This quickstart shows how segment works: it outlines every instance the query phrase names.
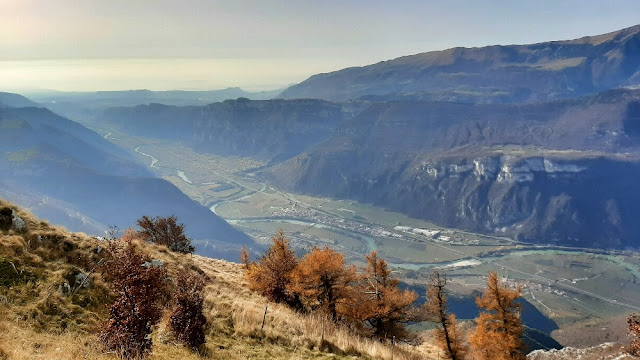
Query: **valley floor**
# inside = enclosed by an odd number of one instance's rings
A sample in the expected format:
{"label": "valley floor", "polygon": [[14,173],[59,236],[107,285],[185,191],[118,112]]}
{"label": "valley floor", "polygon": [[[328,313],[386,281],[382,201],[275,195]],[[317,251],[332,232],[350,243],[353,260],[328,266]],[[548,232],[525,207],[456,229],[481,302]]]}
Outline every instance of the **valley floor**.
{"label": "valley floor", "polygon": [[[315,245],[328,245],[345,254],[350,261],[357,264],[362,262],[362,254],[375,250],[390,261],[401,278],[412,285],[422,287],[433,266],[445,267],[451,279],[452,288],[457,295],[468,297],[483,286],[488,271],[498,271],[507,281],[524,284],[523,295],[541,314],[555,324],[556,329],[545,329],[564,346],[593,346],[609,341],[615,341],[625,333],[624,317],[631,312],[640,310],[640,258],[637,253],[529,245],[501,237],[476,234],[454,229],[443,228],[426,221],[354,201],[331,199],[284,192],[259,180],[253,172],[263,164],[252,159],[226,157],[197,153],[191,149],[169,141],[133,136],[120,132],[116,129],[99,130],[107,139],[135,153],[158,175],[172,182],[193,199],[205,205],[239,229],[249,234],[259,243],[268,244],[270,238],[281,227],[294,246],[305,252]],[[586,331],[593,335],[586,338],[580,335]]]}

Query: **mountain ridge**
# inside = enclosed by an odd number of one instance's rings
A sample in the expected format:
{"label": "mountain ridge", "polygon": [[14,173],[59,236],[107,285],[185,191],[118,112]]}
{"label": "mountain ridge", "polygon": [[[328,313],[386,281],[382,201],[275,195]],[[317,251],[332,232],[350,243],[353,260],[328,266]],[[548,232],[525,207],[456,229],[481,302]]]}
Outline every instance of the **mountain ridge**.
{"label": "mountain ridge", "polygon": [[316,98],[339,101],[359,98],[380,101],[401,97],[416,100],[434,100],[491,103],[545,101],[564,97],[577,97],[622,86],[640,84],[640,54],[640,24],[628,28],[601,35],[583,37],[579,39],[555,41],[524,45],[496,45],[473,48],[454,48],[405,56],[361,67],[353,67],[327,73],[317,74],[298,84],[288,88],[279,95],[283,98]]}

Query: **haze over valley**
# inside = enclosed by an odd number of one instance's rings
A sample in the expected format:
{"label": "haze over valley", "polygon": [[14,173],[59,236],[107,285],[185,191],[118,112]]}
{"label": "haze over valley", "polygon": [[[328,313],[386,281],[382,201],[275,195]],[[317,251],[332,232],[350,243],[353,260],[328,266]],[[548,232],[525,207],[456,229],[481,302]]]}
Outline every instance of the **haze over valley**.
{"label": "haze over valley", "polygon": [[[261,65],[246,71],[264,73],[267,80],[233,80],[218,88],[178,86],[162,88],[161,71],[139,74],[154,78],[147,87],[119,88],[117,77],[137,72],[117,65],[102,89],[81,77],[70,87],[47,90],[52,84],[12,72],[15,82],[2,84],[0,95],[0,198],[70,231],[83,232],[90,242],[123,235],[141,216],[160,217],[176,216],[199,256],[237,261],[242,247],[251,259],[266,259],[274,236],[280,229],[298,257],[328,246],[358,268],[366,267],[366,253],[384,257],[402,289],[416,290],[419,304],[425,302],[434,268],[446,275],[450,309],[470,332],[480,311],[475,301],[492,271],[508,289],[521,289],[521,317],[529,359],[558,359],[577,348],[594,358],[625,358],[619,347],[626,343],[626,317],[640,310],[640,192],[637,185],[640,174],[640,24],[605,32],[574,34],[574,38],[544,40],[522,36],[522,44],[489,45],[470,33],[467,47],[441,47],[432,39],[424,52],[407,52],[419,43],[395,39],[376,52],[368,47],[333,56],[339,36],[316,44],[316,33],[305,33],[310,42],[299,57],[317,57],[317,63],[289,69]],[[162,261],[194,270],[214,282],[227,281],[233,294],[252,280],[230,264],[180,258],[160,247]],[[206,57],[216,55],[189,45],[175,45],[201,67],[167,74],[166,83],[179,85],[177,72],[205,69]],[[414,351],[433,359],[436,342],[412,339],[404,356]],[[242,338],[258,349],[268,336],[262,331],[247,336],[236,328],[225,339]],[[415,317],[406,323],[411,334],[432,334],[433,324]],[[322,342],[308,351],[349,357],[349,351],[325,344],[323,319]],[[285,42],[303,35],[286,35],[275,25],[265,32],[282,36]],[[167,55],[152,41],[144,47],[158,58]],[[263,48],[259,56],[275,58],[271,51],[292,45],[274,43],[273,49]],[[99,54],[102,48],[86,45],[78,55]],[[274,343],[290,350],[297,343],[277,338]],[[15,58],[25,50],[18,44],[6,47]],[[267,35],[245,35],[247,47]],[[221,12],[238,21],[235,4]],[[217,318],[219,309],[210,313],[216,327],[229,320]],[[226,351],[234,347],[217,338],[219,350]],[[268,308],[253,304],[266,322]],[[250,51],[234,43],[223,51]],[[175,9],[180,24],[190,17]],[[182,83],[207,80],[183,76]],[[402,25],[389,13],[389,24]],[[240,64],[231,74],[243,74]],[[27,88],[21,95],[9,89]],[[197,24],[207,19],[192,15]],[[116,10],[99,3],[103,11]],[[341,27],[345,18],[333,19]],[[6,352],[0,340],[0,357]],[[548,351],[565,347],[565,353]],[[252,11],[246,17],[257,22]]]}

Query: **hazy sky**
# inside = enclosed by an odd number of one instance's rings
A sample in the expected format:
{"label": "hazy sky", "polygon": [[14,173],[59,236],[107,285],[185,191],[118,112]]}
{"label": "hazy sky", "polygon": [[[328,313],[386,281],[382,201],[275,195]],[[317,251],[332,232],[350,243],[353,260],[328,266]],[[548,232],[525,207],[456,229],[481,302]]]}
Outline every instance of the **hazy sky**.
{"label": "hazy sky", "polygon": [[525,43],[574,38],[608,32],[640,23],[640,0],[394,0],[291,0],[225,0],[0,0],[0,90],[18,90],[29,88],[68,90],[87,90],[145,88],[154,89],[213,89],[236,86],[251,90],[273,89],[304,80],[315,73],[368,64],[410,54],[459,46]]}

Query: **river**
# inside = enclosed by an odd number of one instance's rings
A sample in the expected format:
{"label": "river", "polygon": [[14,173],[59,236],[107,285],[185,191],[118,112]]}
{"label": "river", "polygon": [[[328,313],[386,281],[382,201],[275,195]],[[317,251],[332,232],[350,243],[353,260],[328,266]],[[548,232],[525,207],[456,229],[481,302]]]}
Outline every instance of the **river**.
{"label": "river", "polygon": [[152,156],[141,151],[140,150],[141,146],[139,146],[134,149],[135,151],[136,152],[151,159],[151,162],[150,167],[154,169],[155,165],[158,161],[158,159]]}

